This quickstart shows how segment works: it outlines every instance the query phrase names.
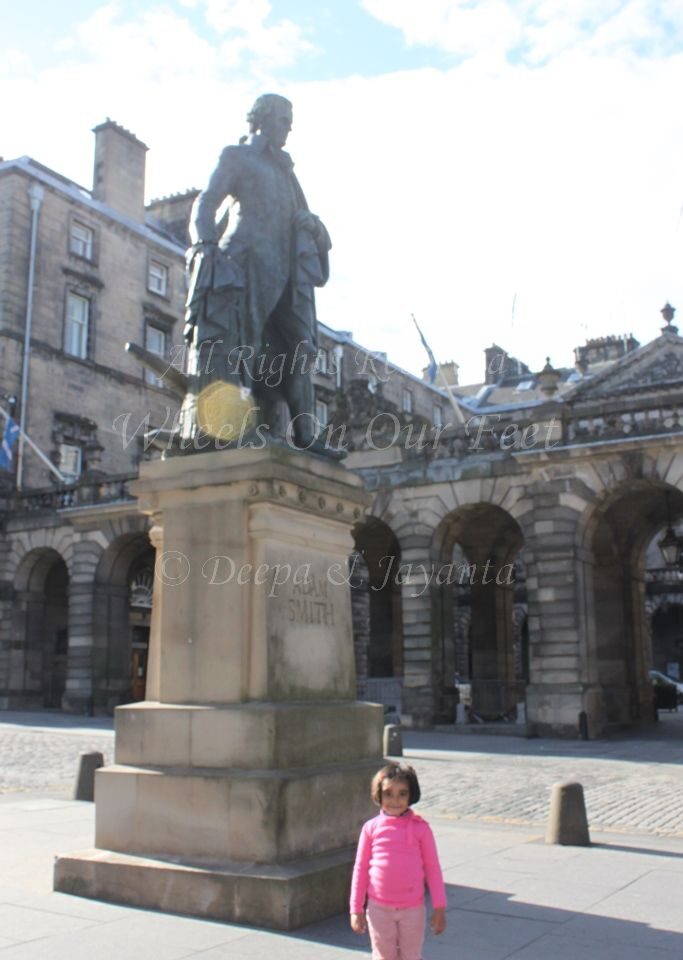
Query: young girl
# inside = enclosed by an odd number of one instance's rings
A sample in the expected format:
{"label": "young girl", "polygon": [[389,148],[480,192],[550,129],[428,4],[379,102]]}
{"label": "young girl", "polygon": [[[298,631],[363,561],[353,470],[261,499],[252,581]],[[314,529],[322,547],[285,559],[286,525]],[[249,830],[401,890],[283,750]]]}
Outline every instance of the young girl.
{"label": "young girl", "polygon": [[415,771],[410,765],[391,762],[384,767],[372,778],[371,798],[380,808],[380,813],[363,826],[359,841],[353,874],[350,902],[351,926],[356,933],[363,933],[369,928],[374,960],[421,960],[424,937],[425,919],[424,891],[425,881],[429,889],[433,909],[431,923],[434,933],[442,934],[446,926],[444,885],[433,835],[428,823],[409,808],[420,799],[420,789]]}

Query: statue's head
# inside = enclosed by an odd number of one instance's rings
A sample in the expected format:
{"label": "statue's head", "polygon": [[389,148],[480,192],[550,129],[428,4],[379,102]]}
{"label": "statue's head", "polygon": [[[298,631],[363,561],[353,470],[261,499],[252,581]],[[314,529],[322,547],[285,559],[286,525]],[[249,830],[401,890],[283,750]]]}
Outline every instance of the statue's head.
{"label": "statue's head", "polygon": [[247,117],[250,133],[261,132],[273,146],[280,148],[285,144],[292,125],[292,105],[290,101],[278,94],[264,94],[257,99]]}

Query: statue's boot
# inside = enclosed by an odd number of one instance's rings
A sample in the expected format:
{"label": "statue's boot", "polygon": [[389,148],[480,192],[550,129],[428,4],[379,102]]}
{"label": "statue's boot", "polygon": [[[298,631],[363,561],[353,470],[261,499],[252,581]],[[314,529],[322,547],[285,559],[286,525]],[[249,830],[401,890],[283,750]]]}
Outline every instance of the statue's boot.
{"label": "statue's boot", "polygon": [[347,450],[334,448],[319,430],[314,411],[314,389],[311,376],[307,374],[291,376],[284,385],[284,393],[289,407],[292,424],[289,436],[293,436],[296,446],[304,450],[334,459],[343,459],[347,454]]}
{"label": "statue's boot", "polygon": [[310,374],[290,374],[283,384],[285,398],[289,408],[291,423],[290,435],[292,433],[297,446],[306,449],[316,440],[317,433],[314,409],[314,389]]}

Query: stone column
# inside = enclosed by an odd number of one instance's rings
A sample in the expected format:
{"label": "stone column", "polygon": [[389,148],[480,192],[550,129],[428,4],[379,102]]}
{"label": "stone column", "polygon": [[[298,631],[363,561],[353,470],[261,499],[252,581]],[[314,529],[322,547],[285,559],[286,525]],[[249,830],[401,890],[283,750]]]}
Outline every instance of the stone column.
{"label": "stone column", "polygon": [[[583,566],[576,549],[576,534],[579,516],[575,509],[562,505],[562,495],[556,497],[556,506],[535,510],[533,527],[526,542],[528,610],[530,683],[527,688],[527,714],[530,725],[538,732],[571,736],[577,736],[580,711],[585,710],[597,716],[586,672],[586,632]],[[547,489],[543,498],[548,499],[550,493]]]}
{"label": "stone column", "polygon": [[67,672],[65,690],[62,700],[62,710],[75,713],[87,713],[93,710],[94,650],[94,620],[95,572],[101,549],[94,543],[85,539],[77,539],[74,544],[72,560],[69,572],[69,610]]}
{"label": "stone column", "polygon": [[435,712],[434,679],[434,649],[436,644],[433,623],[432,594],[429,582],[432,566],[429,556],[429,537],[425,535],[420,538],[420,545],[407,544],[404,538],[401,542],[401,585],[403,641],[403,697],[402,712],[408,726],[425,729],[433,725]]}
{"label": "stone column", "polygon": [[359,699],[365,699],[367,691],[368,667],[368,652],[370,632],[370,604],[368,570],[367,565],[359,553],[354,552],[351,557],[351,595],[354,654],[356,672],[357,694]]}
{"label": "stone column", "polygon": [[262,450],[231,450],[143,464],[135,489],[141,510],[155,517],[153,540],[157,549],[149,692],[158,699],[117,708],[115,765],[97,772],[95,849],[57,860],[54,887],[66,892],[209,917],[289,929],[346,909],[350,868],[360,826],[373,812],[368,783],[381,762],[382,707],[356,701],[348,558],[353,548],[351,530],[370,501],[358,478],[336,464],[298,452],[269,447]]}

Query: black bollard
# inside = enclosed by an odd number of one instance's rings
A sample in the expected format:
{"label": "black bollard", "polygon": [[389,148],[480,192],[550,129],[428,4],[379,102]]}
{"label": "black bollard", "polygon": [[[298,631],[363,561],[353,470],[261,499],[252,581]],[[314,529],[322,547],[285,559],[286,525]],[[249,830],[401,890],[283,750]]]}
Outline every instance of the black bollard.
{"label": "black bollard", "polygon": [[104,765],[104,760],[102,752],[81,752],[80,755],[73,799],[83,801],[94,802],[94,789],[95,771]]}
{"label": "black bollard", "polygon": [[390,756],[394,757],[403,755],[402,744],[402,735],[400,725],[384,725],[383,742],[383,751],[385,756]]}

